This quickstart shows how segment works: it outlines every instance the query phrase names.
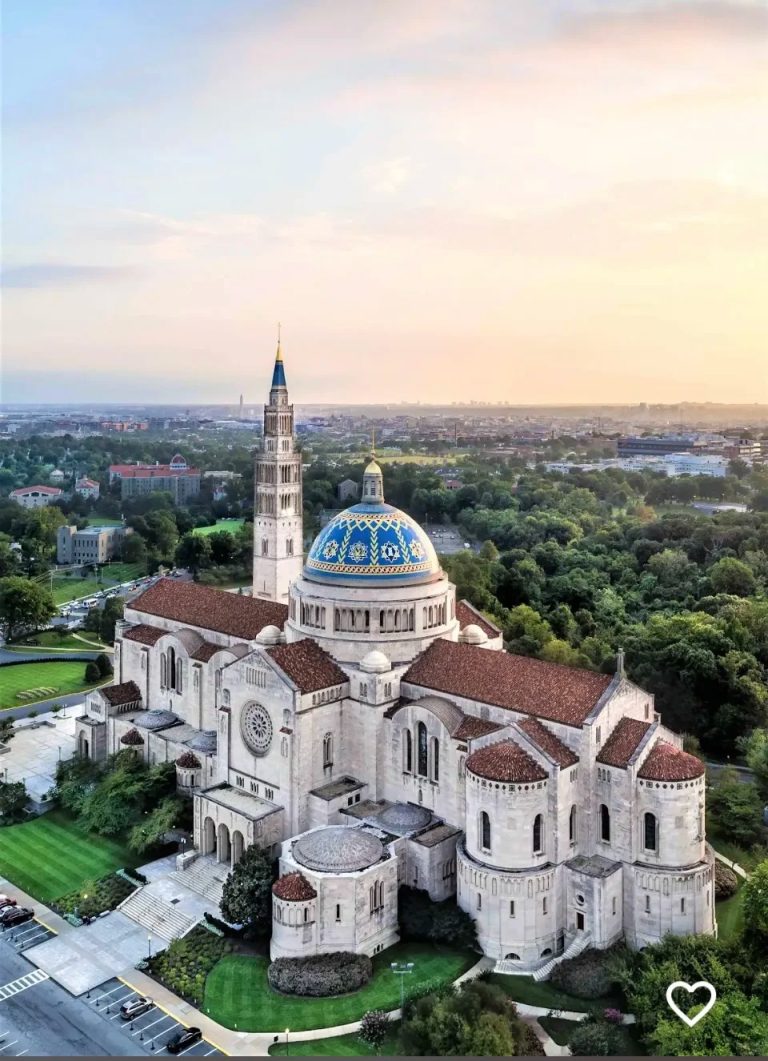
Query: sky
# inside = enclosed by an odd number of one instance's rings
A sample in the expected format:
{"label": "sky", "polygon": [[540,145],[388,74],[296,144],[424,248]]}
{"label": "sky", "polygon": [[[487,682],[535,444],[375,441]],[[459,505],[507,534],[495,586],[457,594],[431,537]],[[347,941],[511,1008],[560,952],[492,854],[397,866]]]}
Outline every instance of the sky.
{"label": "sky", "polygon": [[296,402],[424,401],[590,402],[768,401],[768,5],[762,0],[279,0],[5,0],[3,7],[3,315],[0,401],[237,402],[264,401],[279,320],[291,396]]}

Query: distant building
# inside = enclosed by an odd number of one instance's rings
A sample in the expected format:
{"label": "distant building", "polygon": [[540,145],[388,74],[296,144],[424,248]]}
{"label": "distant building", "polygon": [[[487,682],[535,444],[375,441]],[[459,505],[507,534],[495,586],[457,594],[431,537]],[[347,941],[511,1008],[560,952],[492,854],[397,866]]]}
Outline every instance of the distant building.
{"label": "distant building", "polygon": [[43,485],[33,485],[12,490],[9,496],[11,500],[15,501],[24,508],[31,509],[47,506],[63,496],[63,492],[60,488]]}
{"label": "distant building", "polygon": [[63,482],[66,476],[64,471],[58,468],[56,468],[50,473],[49,478],[51,482],[55,483],[59,483]]}
{"label": "distant building", "polygon": [[642,437],[626,437],[618,439],[617,452],[619,457],[634,456],[662,456],[673,453],[692,452],[701,445],[695,438],[688,436],[644,436]]}
{"label": "distant building", "polygon": [[75,492],[82,497],[95,500],[99,498],[100,490],[99,482],[86,477],[82,477],[77,479],[75,486]]}
{"label": "distant building", "polygon": [[105,563],[119,556],[123,541],[126,535],[132,533],[132,529],[119,526],[94,526],[79,530],[74,526],[61,526],[57,533],[57,563],[62,564],[98,564]]}
{"label": "distant building", "polygon": [[111,484],[118,479],[121,483],[121,498],[126,498],[144,495],[154,492],[167,492],[171,494],[176,504],[183,504],[187,499],[198,495],[200,491],[201,473],[199,469],[189,467],[184,457],[180,454],[175,454],[169,465],[125,464],[110,465],[109,470],[109,480]]}
{"label": "distant building", "polygon": [[349,479],[344,479],[338,486],[337,491],[338,499],[342,502],[353,498],[357,499],[359,495],[359,484],[353,480]]}

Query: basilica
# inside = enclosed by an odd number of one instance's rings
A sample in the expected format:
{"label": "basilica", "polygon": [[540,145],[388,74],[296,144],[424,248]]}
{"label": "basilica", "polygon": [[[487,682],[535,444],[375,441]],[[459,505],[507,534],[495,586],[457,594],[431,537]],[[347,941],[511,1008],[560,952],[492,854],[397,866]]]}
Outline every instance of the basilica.
{"label": "basilica", "polygon": [[455,593],[424,530],[406,514],[386,503],[385,479],[373,453],[364,473],[360,501],[331,519],[304,556],[302,518],[302,469],[281,351],[278,346],[260,450],[255,458],[253,595],[240,595],[164,577],[128,603],[115,635],[115,684],[92,692],[76,728],[80,754],[100,758],[130,746],[150,762],[174,761],[179,789],[194,803],[194,849],[177,856],[182,874],[204,859],[233,866],[252,843],[279,859],[279,876],[273,887],[272,957],[347,951],[376,954],[398,940],[397,889],[404,884],[455,902],[476,920],[480,948],[504,971],[528,970],[542,976],[559,960],[589,947],[606,948],[623,937],[634,947],[660,940],[664,935],[715,932],[713,859],[704,837],[705,767],[660,720],[651,696],[626,678],[621,652],[613,676],[508,654],[498,627]]}

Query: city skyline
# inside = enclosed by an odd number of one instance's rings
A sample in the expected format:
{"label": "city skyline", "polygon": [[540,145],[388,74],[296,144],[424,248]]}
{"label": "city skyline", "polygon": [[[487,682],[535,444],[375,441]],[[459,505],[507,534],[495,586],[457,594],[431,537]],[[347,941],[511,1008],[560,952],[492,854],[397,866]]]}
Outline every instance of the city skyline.
{"label": "city skyline", "polygon": [[250,404],[260,401],[259,371],[282,319],[287,372],[298,403],[505,401],[520,405],[703,401],[743,403],[768,400],[765,287],[768,167],[760,136],[767,97],[768,10],[755,3],[552,0],[516,4],[444,2],[419,6],[330,0],[322,5],[168,0],[162,7],[138,0],[105,11],[95,3],[8,2],[5,9],[4,328],[1,401],[232,403],[233,379]]}

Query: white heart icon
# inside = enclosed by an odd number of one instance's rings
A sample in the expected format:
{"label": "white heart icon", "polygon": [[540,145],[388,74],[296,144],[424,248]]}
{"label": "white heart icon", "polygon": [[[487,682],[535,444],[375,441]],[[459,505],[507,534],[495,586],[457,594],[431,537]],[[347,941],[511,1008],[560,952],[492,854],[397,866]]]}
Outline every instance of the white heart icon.
{"label": "white heart icon", "polygon": [[[677,981],[669,985],[666,994],[666,999],[669,1006],[676,1015],[690,1027],[696,1025],[711,1009],[715,1003],[717,997],[715,988],[708,982],[700,981],[692,985],[682,981]],[[691,994],[700,989],[708,991],[710,996],[708,1001],[695,1015],[691,1017],[680,1009],[675,1002],[673,996],[675,991],[681,988]]]}

